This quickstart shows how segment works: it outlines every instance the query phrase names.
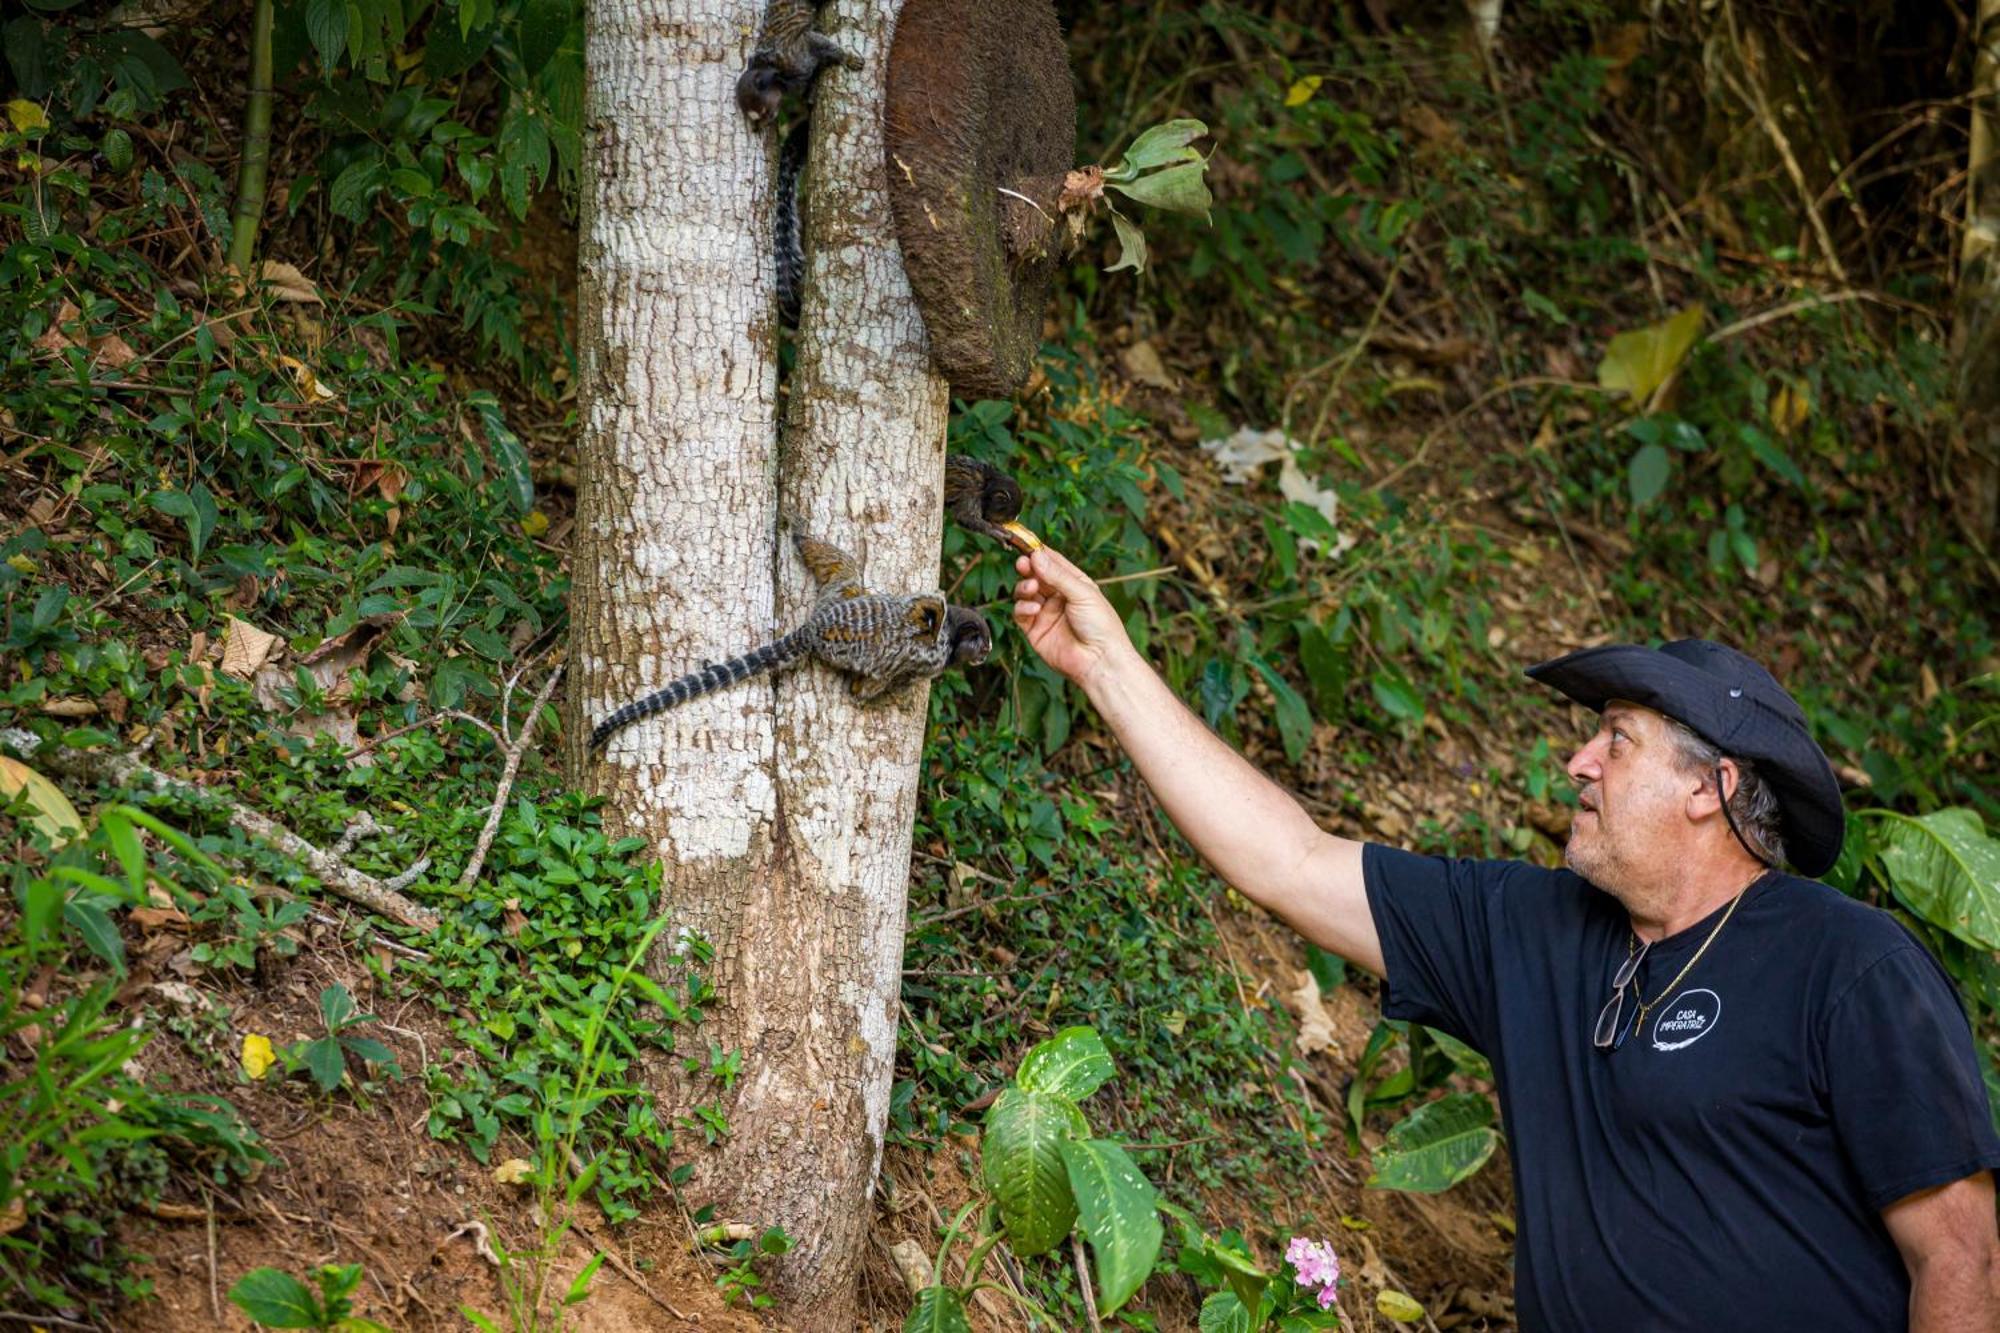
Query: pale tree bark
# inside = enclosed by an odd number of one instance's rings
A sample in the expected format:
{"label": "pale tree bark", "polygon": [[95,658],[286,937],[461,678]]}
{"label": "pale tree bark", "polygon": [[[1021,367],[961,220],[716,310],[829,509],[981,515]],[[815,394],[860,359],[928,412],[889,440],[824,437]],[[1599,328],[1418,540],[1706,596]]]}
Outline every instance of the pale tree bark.
{"label": "pale tree bark", "polygon": [[1970,151],[1968,156],[1967,217],[1961,252],[1952,345],[1963,475],[1954,479],[1953,490],[1966,531],[1985,549],[1990,570],[2000,530],[2000,0],[1981,0],[1977,25],[1978,45],[1972,84]]}
{"label": "pale tree bark", "polygon": [[[830,672],[798,672],[780,680],[776,715],[781,873],[753,887],[756,931],[745,936],[740,960],[747,1003],[745,1098],[776,1112],[766,1134],[730,1144],[733,1170],[753,1182],[798,1242],[782,1272],[783,1287],[841,1303],[812,1303],[813,1327],[856,1328],[849,1305],[869,1214],[866,1201],[880,1162],[895,1055],[909,860],[928,690],[920,686],[876,707],[857,708]],[[786,516],[858,557],[865,583],[884,591],[931,591],[938,581],[943,449],[949,403],[946,385],[930,366],[922,324],[908,287],[888,205],[881,111],[890,40],[900,0],[839,0],[822,12],[826,30],[867,61],[864,72],[823,78],[815,109],[807,204],[808,291],[780,453],[779,500]],[[805,614],[811,591],[795,560],[780,581],[780,618],[789,623]]]}
{"label": "pale tree bark", "polygon": [[581,224],[579,342],[583,406],[574,607],[574,761],[602,793],[613,831],[647,838],[664,862],[664,899],[677,922],[711,941],[717,998],[691,1040],[744,1053],[734,1089],[657,1082],[669,1105],[720,1101],[732,1134],[700,1159],[693,1194],[733,1220],[782,1225],[796,1243],[771,1276],[782,1310],[825,1329],[854,1327],[855,1285],[893,1071],[908,862],[925,707],[923,689],[861,711],[836,676],[813,666],[724,690],[626,729],[595,766],[581,751],[590,720],[686,671],[769,640],[802,617],[810,596],[778,510],[855,555],[870,586],[899,592],[936,586],[946,389],[931,367],[888,215],[880,133],[882,90],[897,0],[843,0],[821,12],[821,26],[868,62],[861,74],[829,69],[819,80],[806,235],[811,270],[783,450],[777,451],[768,150],[745,127],[730,90],[754,37],[762,0],[592,0],[587,41],[589,147]]}

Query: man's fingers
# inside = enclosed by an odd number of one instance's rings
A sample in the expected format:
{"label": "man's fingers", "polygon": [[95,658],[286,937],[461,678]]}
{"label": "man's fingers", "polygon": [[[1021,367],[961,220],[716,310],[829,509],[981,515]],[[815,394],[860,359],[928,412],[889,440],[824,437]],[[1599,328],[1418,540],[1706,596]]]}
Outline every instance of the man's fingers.
{"label": "man's fingers", "polygon": [[1081,594],[1093,586],[1087,576],[1065,557],[1051,547],[1043,546],[1028,557],[1033,574],[1055,591],[1067,596]]}

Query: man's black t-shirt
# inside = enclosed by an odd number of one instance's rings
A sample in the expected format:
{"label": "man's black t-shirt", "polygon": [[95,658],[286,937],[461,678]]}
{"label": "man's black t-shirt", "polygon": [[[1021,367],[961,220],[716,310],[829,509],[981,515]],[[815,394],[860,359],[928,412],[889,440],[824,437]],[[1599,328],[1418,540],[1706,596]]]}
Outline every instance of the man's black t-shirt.
{"label": "man's black t-shirt", "polygon": [[[1523,1330],[1641,1333],[1729,1330],[1891,1330],[1907,1326],[1908,1276],[1878,1210],[1910,1193],[2000,1166],[2000,1154],[1966,1019],[1947,977],[1927,951],[1891,917],[1812,881],[1772,874],[1753,887],[1690,974],[1614,1052],[1594,1047],[1592,1032],[1630,938],[1624,908],[1575,874],[1518,863],[1441,859],[1370,845],[1363,856],[1367,895],[1386,959],[1385,1014],[1434,1026],[1479,1048],[1493,1063],[1516,1183],[1516,1302]],[[1709,937],[1723,910],[1652,946],[1639,973],[1641,996],[1651,1002]]]}

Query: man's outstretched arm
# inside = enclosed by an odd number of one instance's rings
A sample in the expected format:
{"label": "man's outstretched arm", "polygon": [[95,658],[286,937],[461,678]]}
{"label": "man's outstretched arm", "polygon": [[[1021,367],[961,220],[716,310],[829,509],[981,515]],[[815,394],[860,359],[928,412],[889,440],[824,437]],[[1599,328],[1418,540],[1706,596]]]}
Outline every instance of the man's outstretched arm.
{"label": "man's outstretched arm", "polygon": [[1295,800],[1217,737],[1181,703],[1133,647],[1112,607],[1092,581],[1059,553],[1046,547],[1018,559],[1014,617],[1039,655],[1063,676],[1080,686],[1115,734],[1174,823],[1219,874],[1242,893],[1282,918],[1304,937],[1380,975],[1384,970],[1382,951],[1363,888],[1362,844],[1321,831]]}

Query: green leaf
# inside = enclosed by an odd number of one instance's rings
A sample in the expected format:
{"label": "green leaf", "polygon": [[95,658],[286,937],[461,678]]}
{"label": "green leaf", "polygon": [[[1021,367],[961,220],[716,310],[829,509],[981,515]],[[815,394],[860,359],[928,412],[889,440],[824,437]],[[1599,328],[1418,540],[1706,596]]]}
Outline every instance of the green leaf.
{"label": "green leaf", "polygon": [[1306,946],[1306,959],[1309,970],[1324,993],[1344,984],[1347,977],[1347,965],[1345,959],[1309,942]]}
{"label": "green leaf", "polygon": [[1274,696],[1276,719],[1282,743],[1289,761],[1296,763],[1302,758],[1311,742],[1312,730],[1311,713],[1304,700],[1279,673],[1260,658],[1252,657],[1250,663],[1266,681]]}
{"label": "green leaf", "polygon": [[1204,178],[1206,161],[1194,160],[1144,175],[1128,182],[1107,182],[1107,188],[1116,190],[1139,203],[1165,211],[1179,213],[1208,220],[1214,200]]}
{"label": "green leaf", "polygon": [[478,411],[494,455],[495,462],[508,486],[507,492],[518,513],[526,514],[534,508],[534,494],[531,467],[527,452],[517,435],[509,428],[498,400],[488,391],[481,390],[469,395],[467,402]]}
{"label": "green leaf", "polygon": [[1002,1222],[1014,1252],[1027,1258],[1050,1251],[1066,1237],[1076,1219],[1076,1204],[1061,1153],[1061,1143],[1088,1136],[1088,1127],[1080,1111],[1068,1100],[1046,1093],[1017,1088],[1004,1089],[987,1113],[981,1148],[981,1175],[999,1203]]}
{"label": "green leaf", "polygon": [[459,22],[433,22],[427,27],[423,48],[423,67],[432,78],[440,80],[453,79],[471,69],[484,55],[498,34],[498,26],[490,21],[481,24],[474,5],[462,4],[458,12]]}
{"label": "green leaf", "polygon": [[205,486],[197,484],[190,491],[168,490],[155,493],[151,498],[152,507],[163,513],[183,519],[190,536],[193,560],[199,561],[209,538],[214,532],[219,516],[214,499]]}
{"label": "green leaf", "polygon": [[904,1333],[971,1333],[971,1327],[963,1299],[957,1291],[943,1286],[934,1286],[921,1291],[904,1325]]}
{"label": "green leaf", "polygon": [[1449,1034],[1430,1028],[1424,1029],[1445,1054],[1458,1071],[1470,1077],[1490,1081],[1493,1077],[1490,1063],[1473,1048]]}
{"label": "green leaf", "polygon": [[1164,1232],[1157,1211],[1157,1193],[1121,1145],[1108,1140],[1063,1140],[1059,1146],[1084,1233],[1091,1245],[1098,1281],[1100,1310],[1107,1317],[1123,1305],[1151,1273],[1160,1250]]}
{"label": "green leaf", "polygon": [[1426,712],[1422,696],[1406,678],[1380,669],[1371,678],[1371,692],[1377,704],[1394,719],[1406,722],[1420,722]]}
{"label": "green leaf", "polygon": [[1485,1096],[1475,1093],[1456,1093],[1424,1105],[1390,1129],[1383,1147],[1373,1155],[1375,1172],[1366,1183],[1370,1187],[1428,1193],[1440,1192],[1472,1175],[1489,1159],[1497,1143],[1492,1105]]}
{"label": "green leaf", "polygon": [[1644,507],[1656,499],[1664,489],[1671,475],[1671,457],[1663,446],[1657,443],[1647,443],[1634,452],[1628,464],[1628,480],[1631,497],[1635,506]]}
{"label": "green leaf", "polygon": [[231,1287],[228,1298],[256,1323],[276,1329],[307,1329],[319,1327],[325,1322],[317,1300],[307,1287],[292,1276],[274,1268],[261,1267],[246,1274]]}
{"label": "green leaf", "polygon": [[345,1073],[344,1059],[338,1041],[330,1037],[321,1037],[307,1044],[301,1053],[302,1061],[321,1091],[330,1093],[339,1087]]}
{"label": "green leaf", "polygon": [[577,1274],[570,1284],[562,1302],[564,1306],[574,1306],[588,1297],[590,1284],[596,1273],[607,1257],[606,1252],[598,1251]]}
{"label": "green leaf", "polygon": [[28,881],[24,891],[22,910],[22,929],[30,950],[38,950],[51,938],[56,922],[61,919],[65,903],[64,891],[57,881],[44,877],[36,877]]}
{"label": "green leaf", "polygon": [[1249,1311],[1233,1291],[1219,1291],[1211,1294],[1204,1301],[1198,1313],[1198,1333],[1254,1333],[1256,1326]]}
{"label": "green leaf", "polygon": [[1113,272],[1128,268],[1136,272],[1143,272],[1147,261],[1147,248],[1143,233],[1138,226],[1129,221],[1113,209],[1110,215],[1120,246],[1120,255],[1117,262],[1107,267],[1106,272]]}
{"label": "green leaf", "polygon": [[502,1333],[501,1326],[490,1317],[468,1306],[461,1305],[458,1312],[482,1333]]}
{"label": "green leaf", "polygon": [[100,142],[100,150],[112,172],[122,174],[131,168],[135,159],[133,142],[129,133],[122,129],[114,127],[106,131]]}
{"label": "green leaf", "polygon": [[1086,1099],[1117,1071],[1099,1035],[1089,1026],[1073,1026],[1064,1029],[1031,1049],[1022,1060],[1016,1075],[1016,1083],[1024,1090],[1047,1093],[1075,1102]]}
{"label": "green leaf", "polygon": [[1200,159],[1199,151],[1190,147],[1193,141],[1209,133],[1207,126],[1199,119],[1181,118],[1148,128],[1136,137],[1111,173],[1128,172],[1135,174],[1173,163]]}
{"label": "green leaf", "polygon": [[347,1051],[366,1062],[381,1065],[395,1064],[396,1057],[392,1049],[378,1041],[368,1038],[342,1035],[340,1041]]}
{"label": "green leaf", "polygon": [[2000,949],[2000,841],[1988,835],[1978,814],[1969,808],[1950,807],[1916,818],[1880,809],[1861,812],[1879,824],[1880,859],[1893,892],[1912,912],[1971,946],[1984,950]]}
{"label": "green leaf", "polygon": [[559,48],[569,29],[571,14],[570,0],[525,0],[517,21],[517,46],[522,62],[530,74],[539,73]]}
{"label": "green leaf", "polygon": [[331,74],[346,49],[348,34],[348,9],[345,0],[306,0],[305,19],[307,31],[320,61],[323,74]]}
{"label": "green leaf", "polygon": [[1605,388],[1627,392],[1635,404],[1643,405],[1661,384],[1676,371],[1699,335],[1704,315],[1704,308],[1698,303],[1657,324],[1619,334],[1610,340],[1598,369],[1598,383]]}
{"label": "green leaf", "polygon": [[336,1032],[354,1015],[356,1007],[352,997],[344,984],[336,982],[323,989],[319,998],[319,1007],[323,1021],[330,1032]]}
{"label": "green leaf", "polygon": [[67,923],[75,929],[88,949],[122,974],[124,970],[125,951],[120,933],[99,901],[72,895],[64,905],[63,914]]}
{"label": "green leaf", "polygon": [[1796,488],[1806,488],[1806,478],[1798,466],[1765,431],[1748,423],[1740,423],[1737,428],[1738,435],[1756,459]]}
{"label": "green leaf", "polygon": [[145,898],[146,872],[146,858],[133,824],[114,808],[105,810],[100,817],[100,826],[125,875],[133,900],[142,903]]}
{"label": "green leaf", "polygon": [[1345,714],[1345,697],[1349,683],[1349,669],[1345,658],[1321,626],[1303,622],[1297,629],[1299,662],[1311,686],[1320,716],[1334,721]]}
{"label": "green leaf", "polygon": [[328,207],[337,216],[358,224],[367,218],[373,197],[386,182],[388,173],[382,162],[374,158],[363,158],[349,164],[334,180],[329,188]]}

